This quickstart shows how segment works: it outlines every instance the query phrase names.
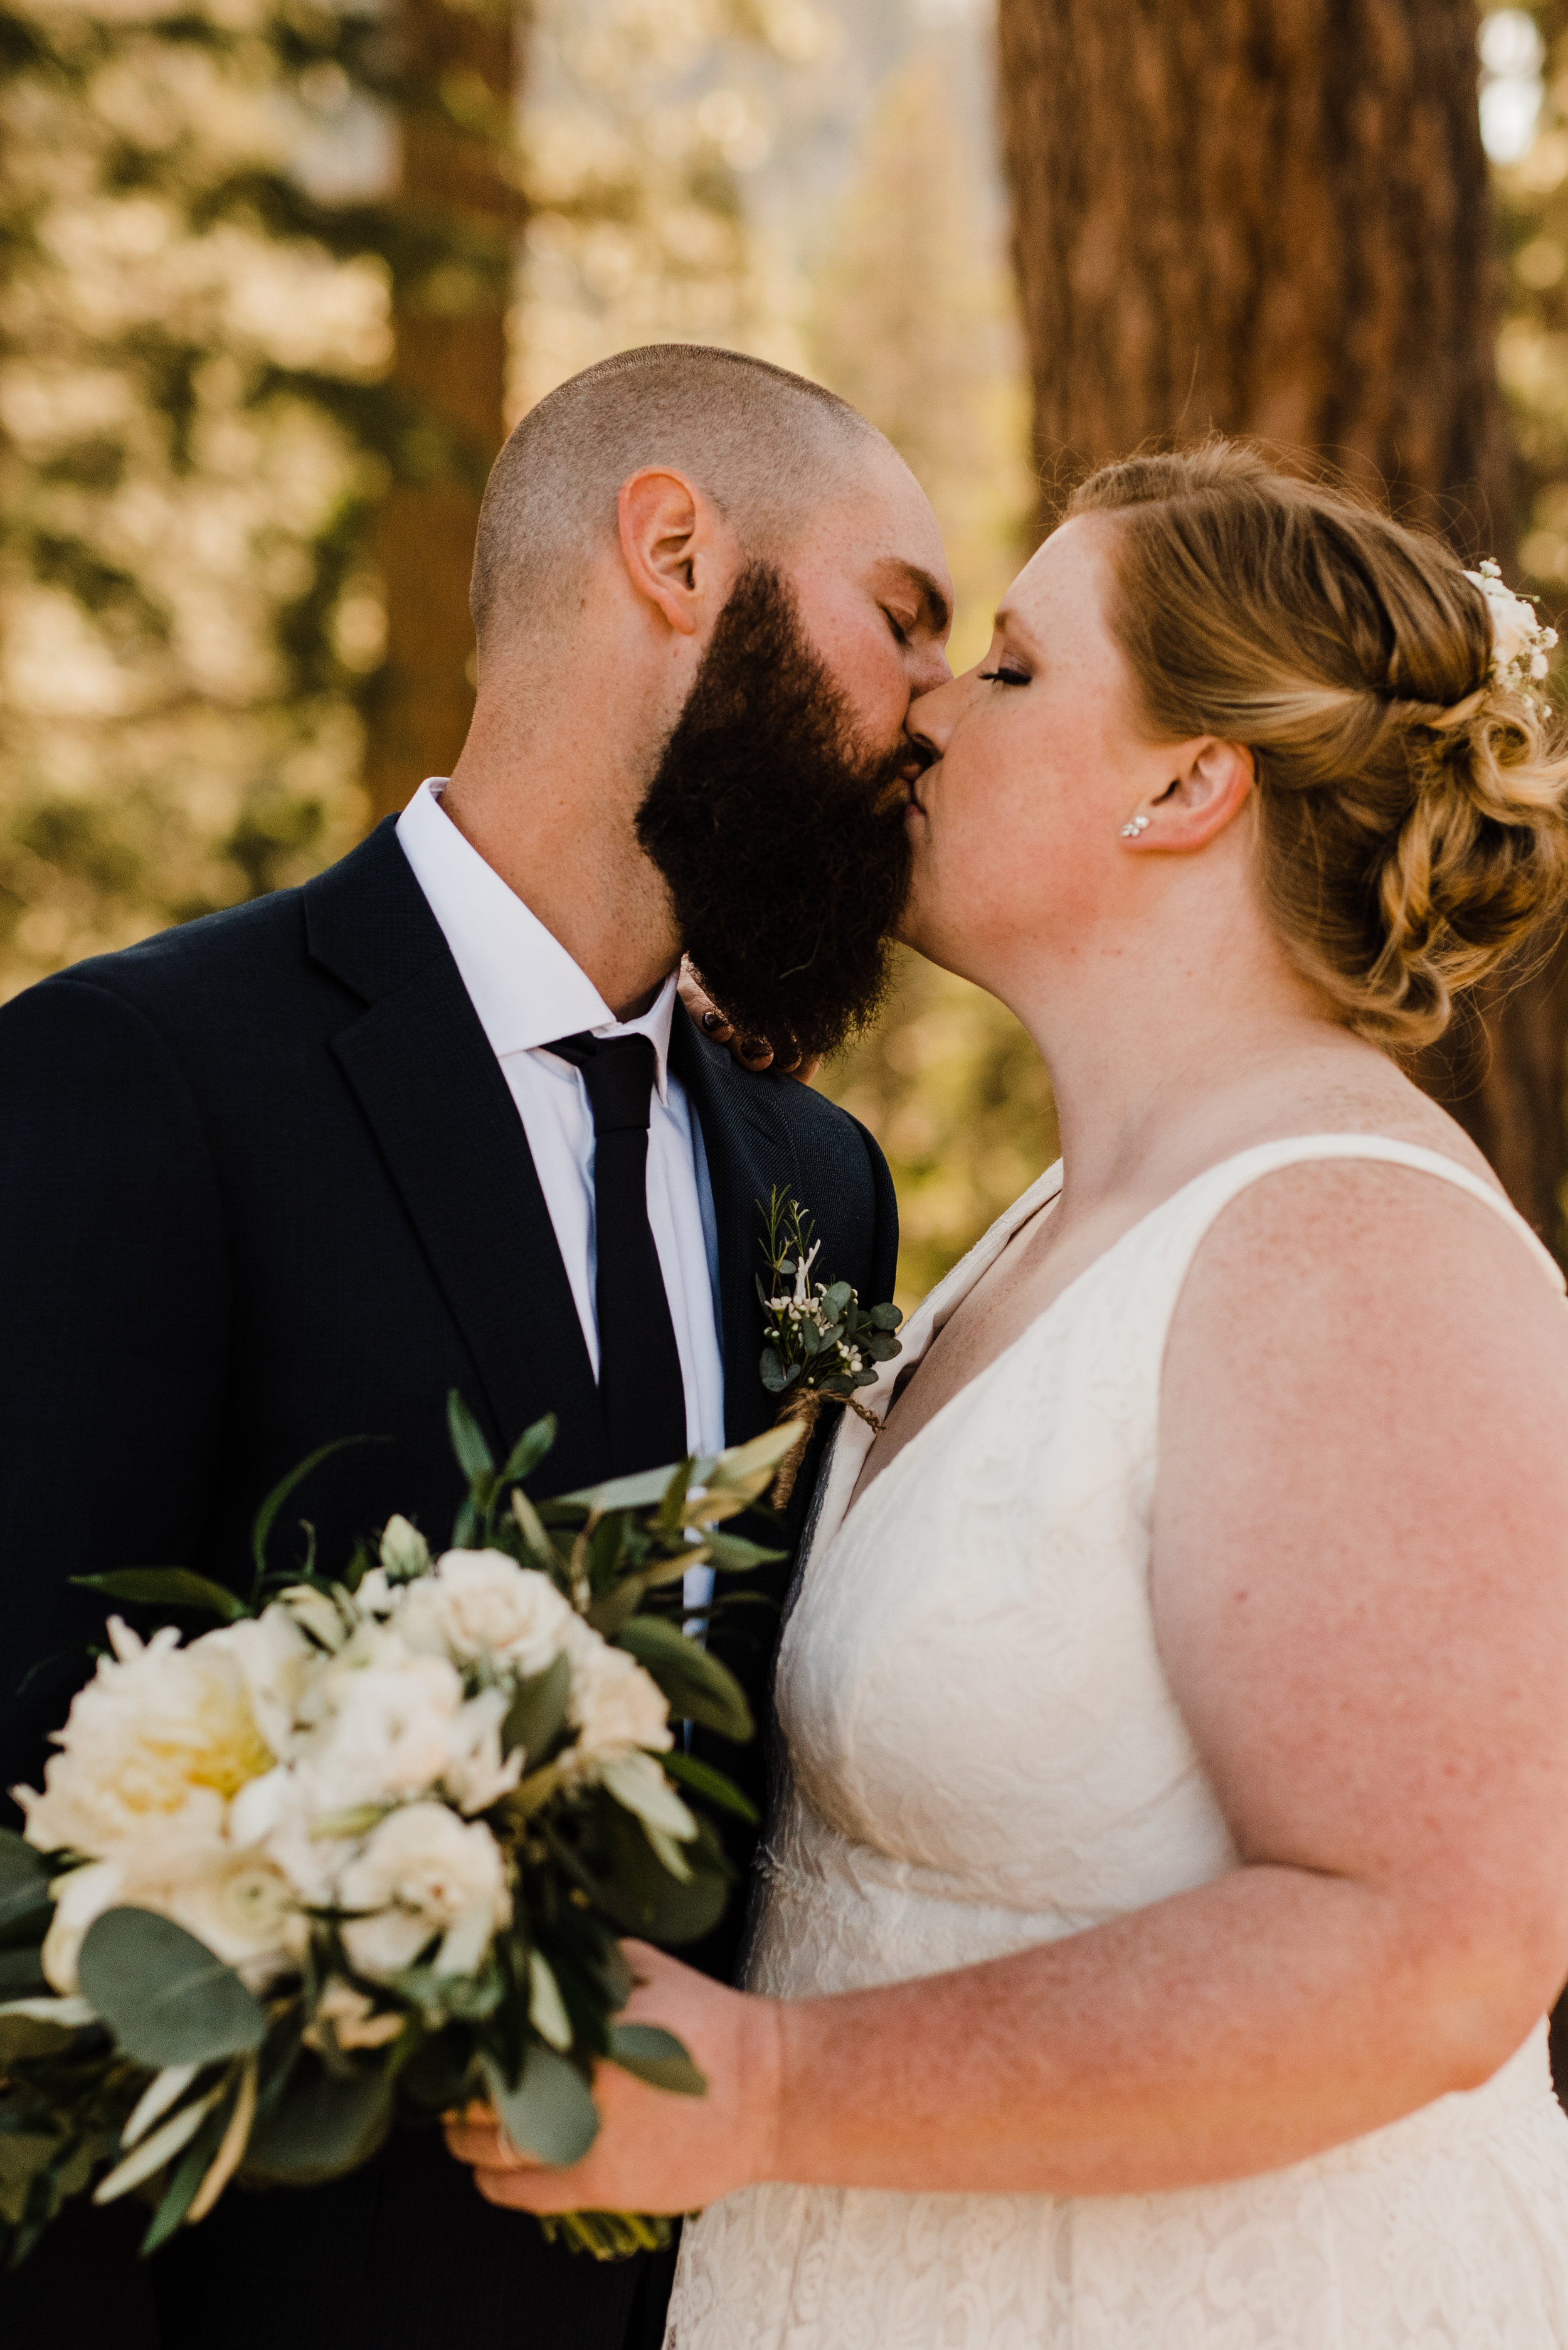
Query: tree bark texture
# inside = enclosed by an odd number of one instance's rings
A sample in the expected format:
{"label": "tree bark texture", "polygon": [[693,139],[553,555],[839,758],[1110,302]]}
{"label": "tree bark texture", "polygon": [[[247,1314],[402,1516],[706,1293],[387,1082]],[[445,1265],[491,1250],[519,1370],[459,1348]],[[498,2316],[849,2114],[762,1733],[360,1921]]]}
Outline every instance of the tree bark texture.
{"label": "tree bark texture", "polygon": [[[1510,449],[1494,362],[1497,266],[1490,190],[1479,130],[1475,0],[999,0],[999,83],[1004,166],[1012,199],[1014,252],[1033,382],[1043,529],[1083,472],[1118,454],[1216,429],[1264,441],[1276,455],[1333,464],[1412,521],[1443,531],[1468,561],[1487,553],[1510,565],[1515,538]],[[1507,986],[1494,985],[1415,1072],[1474,1135],[1537,1230],[1558,1243],[1567,1149],[1562,1100],[1568,1045],[1568,970],[1560,951]]]}
{"label": "tree bark texture", "polygon": [[404,89],[397,211],[406,246],[395,268],[393,390],[401,397],[403,421],[393,478],[379,515],[379,547],[388,619],[386,657],[370,697],[365,777],[376,817],[404,805],[424,775],[447,773],[462,746],[472,709],[472,639],[466,598],[483,482],[505,434],[504,405],[513,251],[524,212],[509,152],[523,29],[518,8],[490,0],[399,0]]}

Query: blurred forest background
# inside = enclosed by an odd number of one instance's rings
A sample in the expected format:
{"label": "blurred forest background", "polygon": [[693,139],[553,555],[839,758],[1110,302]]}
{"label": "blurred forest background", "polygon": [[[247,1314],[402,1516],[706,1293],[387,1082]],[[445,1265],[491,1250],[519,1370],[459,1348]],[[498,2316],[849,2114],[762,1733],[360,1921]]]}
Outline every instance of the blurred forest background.
{"label": "blurred forest background", "polygon": [[[959,586],[958,665],[983,650],[992,604],[1037,535],[1064,471],[1160,431],[1220,423],[1361,461],[1474,553],[1517,564],[1553,619],[1568,598],[1568,0],[1481,13],[1468,0],[1355,0],[1348,43],[1332,9],[1194,0],[190,0],[0,1],[0,996],[77,959],[310,874],[455,756],[466,716],[472,652],[462,594],[478,489],[505,425],[575,369],[627,344],[687,337],[748,349],[814,374],[857,403],[900,447],[933,496]],[[989,999],[906,956],[890,1016],[823,1079],[884,1141],[904,1203],[903,1300],[919,1295],[1054,1152],[1049,1083],[1027,1039]],[[1555,962],[1511,1008],[1494,1004],[1445,1076],[1548,1232],[1558,1223],[1567,983]],[[1341,243],[1356,265],[1337,291],[1224,218],[1236,160],[1189,173],[1193,114],[1276,143],[1250,161],[1253,203],[1317,238],[1309,199],[1343,172]],[[1441,286],[1360,244],[1363,191],[1408,151],[1405,246],[1440,250]],[[1428,388],[1428,410],[1373,416],[1345,388],[1395,379]],[[1272,329],[1286,359],[1270,379],[1260,267],[1305,307]],[[1315,48],[1293,58],[1258,25],[1290,17]],[[1264,354],[1248,380],[1219,362],[1241,347]],[[1435,368],[1416,327],[1460,355]],[[1295,109],[1261,107],[1247,75]],[[1306,172],[1302,211],[1281,165]]]}

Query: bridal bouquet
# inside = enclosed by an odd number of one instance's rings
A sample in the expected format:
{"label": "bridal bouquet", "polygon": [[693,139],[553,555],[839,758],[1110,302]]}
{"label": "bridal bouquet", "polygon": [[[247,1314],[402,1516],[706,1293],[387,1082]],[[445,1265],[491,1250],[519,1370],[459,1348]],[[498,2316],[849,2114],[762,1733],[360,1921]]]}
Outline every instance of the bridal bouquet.
{"label": "bridal bouquet", "polygon": [[[26,1835],[0,1831],[0,2249],[15,2265],[67,2199],[91,2188],[99,2204],[137,2190],[153,2208],[144,2251],[205,2215],[229,2183],[317,2185],[369,2160],[392,2125],[484,2099],[517,2147],[555,2165],[580,2159],[597,2133],[592,2067],[606,2058],[670,2091],[701,2095],[705,2084],[678,2041],[654,2027],[616,2022],[632,1987],[618,1935],[687,1942],[717,1922],[731,1875],[716,1834],[689,1797],[753,1815],[727,1778],[680,1749],[671,1716],[743,1739],[753,1729],[739,1686],[680,1626],[680,1579],[693,1564],[742,1571],[777,1555],[717,1528],[763,1494],[786,1441],[780,1430],[717,1458],[620,1480],[535,1508],[520,1487],[549,1451],[556,1423],[540,1422],[497,1469],[475,1421],[454,1395],[450,1422],[470,1492],[441,1556],[400,1516],[335,1575],[304,1570],[270,1572],[265,1545],[281,1504],[320,1452],[273,1493],[257,1520],[251,1600],[182,1570],[138,1570],[84,1580],[109,1598],[217,1617],[218,1627],[189,1640],[169,1626],[144,1641],[116,1617],[94,1678],[75,1699],[41,1790],[18,1789]],[[575,2247],[607,2258],[667,2240],[666,2221],[589,2212],[553,2223]]]}

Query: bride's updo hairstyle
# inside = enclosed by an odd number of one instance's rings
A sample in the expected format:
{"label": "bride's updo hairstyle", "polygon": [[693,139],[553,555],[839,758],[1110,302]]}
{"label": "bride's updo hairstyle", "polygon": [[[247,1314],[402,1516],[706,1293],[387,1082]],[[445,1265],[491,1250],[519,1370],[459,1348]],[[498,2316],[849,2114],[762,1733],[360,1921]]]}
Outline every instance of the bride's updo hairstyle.
{"label": "bride's updo hairstyle", "polygon": [[1160,740],[1210,735],[1246,746],[1255,754],[1261,879],[1270,914],[1294,961],[1355,1030],[1398,1052],[1429,1042],[1448,1024],[1454,994],[1489,974],[1568,900],[1568,764],[1548,740],[1542,702],[1493,680],[1490,604],[1448,546],[1337,490],[1286,474],[1250,449],[1216,438],[1189,452],[1135,458],[1100,469],[1076,490],[1067,512],[1113,517],[1116,600],[1110,622],[1138,683],[1146,720]]}

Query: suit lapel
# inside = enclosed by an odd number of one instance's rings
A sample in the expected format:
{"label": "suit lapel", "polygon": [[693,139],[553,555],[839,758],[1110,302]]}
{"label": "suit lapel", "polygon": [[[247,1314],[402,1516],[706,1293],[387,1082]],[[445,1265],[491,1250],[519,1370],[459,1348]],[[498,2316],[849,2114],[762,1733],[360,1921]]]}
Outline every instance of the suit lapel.
{"label": "suit lapel", "polygon": [[355,855],[306,889],[306,932],[313,957],[357,992],[368,1007],[331,1039],[331,1049],[369,1122],[478,1373],[493,1437],[505,1445],[545,1409],[557,1411],[563,1430],[552,1464],[556,1482],[580,1483],[607,1472],[607,1450],[597,1388],[565,1267],[517,1108],[443,939],[387,820]]}

